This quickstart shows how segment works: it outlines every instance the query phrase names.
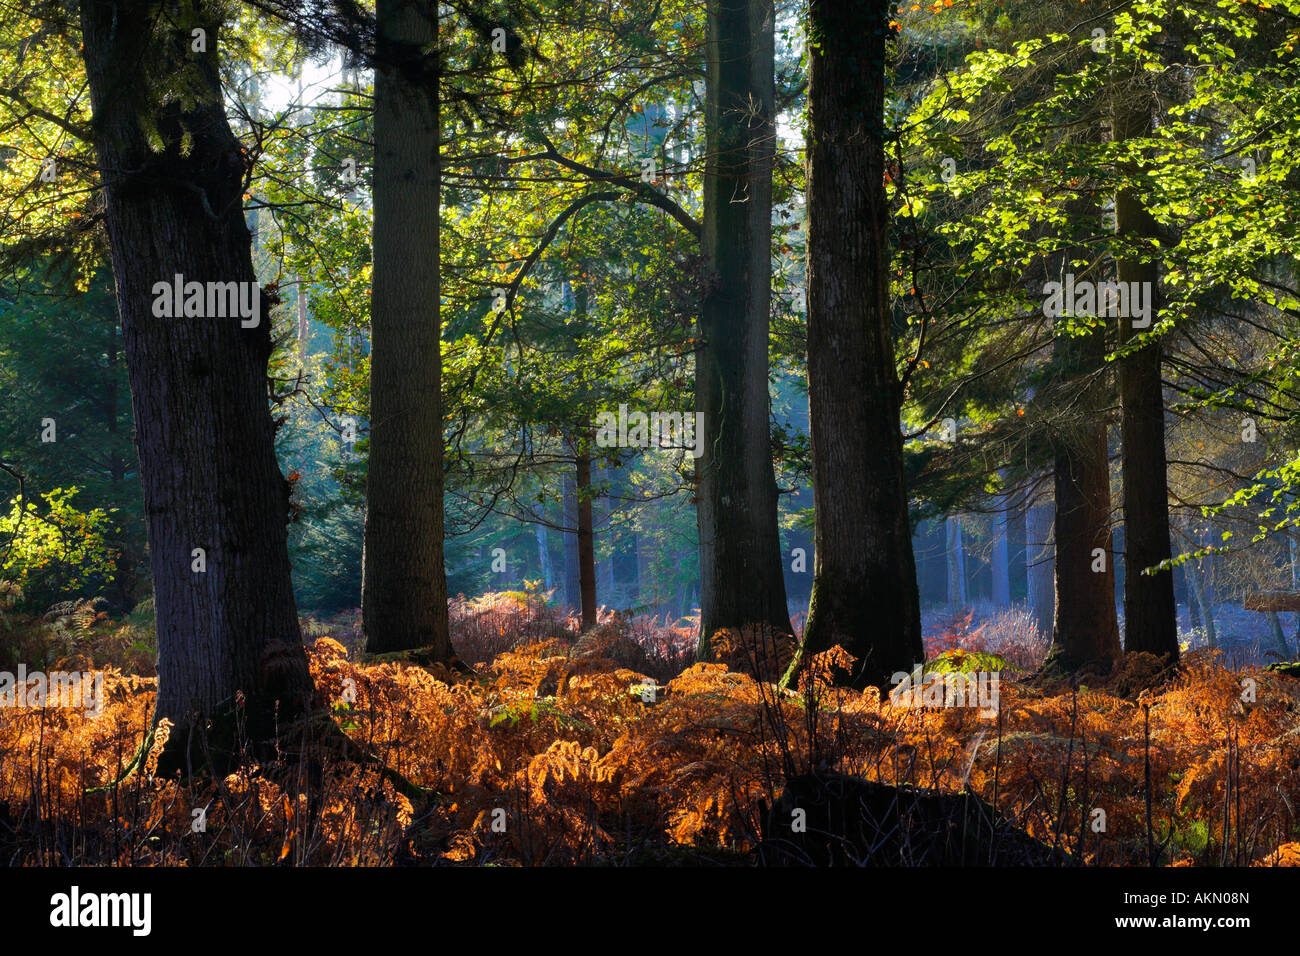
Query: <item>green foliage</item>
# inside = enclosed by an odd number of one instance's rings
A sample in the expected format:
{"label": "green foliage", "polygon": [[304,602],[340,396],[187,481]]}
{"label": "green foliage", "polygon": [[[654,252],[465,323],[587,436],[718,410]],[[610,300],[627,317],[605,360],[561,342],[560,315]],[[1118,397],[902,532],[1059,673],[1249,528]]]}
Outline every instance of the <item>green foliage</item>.
{"label": "green foliage", "polygon": [[[23,479],[22,492],[33,501],[45,490],[74,487],[79,491],[78,505],[84,510],[115,509],[117,521],[108,539],[121,557],[112,590],[102,595],[117,609],[126,610],[147,587],[142,572],[147,564],[142,497],[133,442],[130,390],[110,271],[104,263],[86,280],[86,289],[79,292],[69,271],[43,260],[15,278],[15,290],[0,292],[0,459]],[[8,495],[19,492],[11,474],[3,477]],[[54,441],[41,440],[47,422],[52,423]]]}
{"label": "green foliage", "polygon": [[6,580],[22,589],[24,607],[41,610],[55,602],[102,593],[112,582],[118,555],[108,540],[116,531],[112,512],[98,507],[84,512],[72,504],[78,488],[53,489],[42,495],[43,508],[33,502],[14,499],[9,513],[0,519],[0,540],[5,541],[0,570]]}
{"label": "green foliage", "polygon": [[[1082,417],[1116,415],[1065,387],[1056,345],[1097,325],[1084,316],[1044,317],[1040,291],[1052,268],[1104,275],[1118,258],[1160,262],[1161,310],[1137,345],[1159,336],[1166,359],[1171,498],[1186,518],[1239,521],[1196,540],[1192,560],[1295,533],[1300,507],[1300,310],[1295,253],[1300,210],[1299,0],[1190,6],[1150,0],[1111,10],[1066,2],[979,1],[903,5],[891,27],[888,101],[890,282],[914,520],[988,507],[991,495],[1048,497],[1053,441]],[[591,445],[587,434],[602,409],[684,410],[693,404],[698,306],[708,279],[686,219],[698,219],[706,143],[702,105],[704,5],[677,0],[654,4],[536,3],[525,9],[510,0],[491,11],[511,27],[510,57],[492,56],[474,3],[443,11],[442,302],[448,580],[453,594],[499,589],[551,572],[547,587],[560,587],[577,459],[590,456],[601,602],[615,566],[637,562],[642,605],[690,597],[699,577],[691,458]],[[255,225],[258,280],[281,288],[272,368],[281,463],[293,486],[290,544],[299,607],[333,612],[359,603],[368,423],[372,114],[366,75],[300,103],[271,92],[284,77],[317,81],[331,50],[294,42],[288,25],[236,4],[219,38],[232,122],[251,160],[246,212]],[[0,26],[0,189],[9,204],[0,243],[9,270],[0,293],[0,459],[25,477],[27,494],[76,486],[86,515],[116,507],[121,531],[106,529],[85,573],[58,584],[29,581],[33,602],[110,580],[95,562],[116,549],[125,558],[111,582],[125,592],[146,556],[126,376],[104,246],[77,25],[48,10],[49,18],[19,9]],[[779,143],[774,186],[770,415],[785,544],[812,552],[804,307],[803,116],[804,10],[776,6]],[[1117,143],[1106,131],[1121,84],[1136,77],[1157,94],[1159,121],[1150,136]],[[1158,224],[1160,242],[1128,247],[1103,221],[1119,189],[1134,191]],[[184,105],[190,80],[159,71],[149,85]],[[1242,416],[1259,421],[1259,443],[1238,439]],[[302,343],[290,331],[300,289],[305,300]],[[356,444],[342,448],[339,421],[356,419]],[[36,439],[43,418],[58,422],[57,444]],[[1110,360],[1124,356],[1113,327],[1105,330]],[[490,570],[494,548],[508,554],[506,574]],[[53,183],[40,178],[49,157],[60,169]],[[1108,34],[1104,51],[1091,44],[1096,25]],[[55,575],[56,561],[21,573]]]}
{"label": "green foliage", "polygon": [[926,673],[945,673],[996,672],[1011,671],[1016,668],[999,655],[985,652],[971,652],[959,648],[943,652],[927,662],[924,669]]}

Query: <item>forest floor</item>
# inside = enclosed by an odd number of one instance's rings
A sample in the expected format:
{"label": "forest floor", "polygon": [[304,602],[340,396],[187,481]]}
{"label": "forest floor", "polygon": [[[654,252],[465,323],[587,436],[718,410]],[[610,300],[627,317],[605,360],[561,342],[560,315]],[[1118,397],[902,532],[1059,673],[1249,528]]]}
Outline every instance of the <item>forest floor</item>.
{"label": "forest floor", "polygon": [[[941,671],[997,671],[1001,679],[995,716],[974,707],[914,705],[830,686],[833,657],[820,660],[800,693],[778,690],[772,682],[789,653],[782,645],[758,652],[740,637],[721,641],[719,662],[693,664],[690,626],[610,616],[584,636],[533,595],[506,593],[454,604],[453,639],[474,676],[363,658],[353,614],[305,624],[319,703],[343,730],[424,793],[406,797],[373,767],[332,759],[306,730],[280,758],[215,779],[165,780],[144,769],[112,789],[92,792],[120,775],[145,737],[156,689],[144,619],[113,622],[90,606],[27,622],[11,617],[5,656],[67,669],[104,668],[106,701],[97,717],[76,709],[0,707],[0,854],[11,863],[128,865],[751,864],[791,859],[772,853],[774,831],[790,832],[792,815],[803,812],[785,791],[810,778],[874,782],[889,795],[979,795],[973,804],[1045,849],[1051,861],[1103,865],[1300,865],[1300,681],[1261,668],[1228,669],[1217,651],[1192,650],[1175,672],[1164,672],[1147,655],[1132,655],[1113,673],[1048,685],[1031,678],[1038,637],[972,625],[965,615],[927,641]],[[315,777],[292,754],[319,748]],[[888,862],[927,863],[919,844]]]}

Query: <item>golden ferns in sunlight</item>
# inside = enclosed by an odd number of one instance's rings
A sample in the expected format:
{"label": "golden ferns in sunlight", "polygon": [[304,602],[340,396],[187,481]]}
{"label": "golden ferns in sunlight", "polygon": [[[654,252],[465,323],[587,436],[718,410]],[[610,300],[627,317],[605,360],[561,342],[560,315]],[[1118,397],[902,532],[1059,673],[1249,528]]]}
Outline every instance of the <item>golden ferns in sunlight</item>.
{"label": "golden ferns in sunlight", "polygon": [[[321,708],[373,762],[352,762],[314,739],[308,725],[275,766],[248,766],[216,781],[185,783],[153,777],[166,728],[159,728],[141,771],[112,791],[87,791],[116,779],[134,757],[147,730],[156,682],[109,671],[102,715],[50,708],[0,710],[0,798],[16,835],[14,851],[22,861],[218,865],[265,863],[380,865],[397,862],[542,864],[661,858],[663,853],[746,855],[761,841],[764,816],[792,773],[836,772],[888,784],[977,793],[1035,838],[1096,865],[1146,862],[1148,825],[1162,863],[1296,865],[1300,833],[1291,810],[1300,800],[1300,683],[1269,671],[1231,672],[1206,653],[1189,654],[1178,676],[1160,688],[1125,698],[1107,686],[1049,687],[1004,680],[995,717],[968,706],[910,706],[833,686],[832,677],[851,661],[838,647],[809,661],[796,694],[746,671],[775,675],[779,666],[736,669],[720,662],[695,663],[662,684],[625,662],[635,658],[610,629],[580,642],[525,638],[468,678],[397,663],[359,664],[335,639],[318,637],[308,654]],[[423,791],[419,800],[396,785],[401,779]],[[721,657],[740,654],[724,637]]]}

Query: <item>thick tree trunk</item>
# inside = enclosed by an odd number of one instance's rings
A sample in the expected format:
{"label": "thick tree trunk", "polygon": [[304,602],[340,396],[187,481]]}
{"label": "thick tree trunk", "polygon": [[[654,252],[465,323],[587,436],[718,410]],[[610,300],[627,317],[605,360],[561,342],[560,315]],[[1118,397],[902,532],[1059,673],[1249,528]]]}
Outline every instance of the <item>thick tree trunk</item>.
{"label": "thick tree trunk", "polygon": [[1105,328],[1099,325],[1092,333],[1079,337],[1061,336],[1056,339],[1056,360],[1069,387],[1082,386],[1072,405],[1081,410],[1073,420],[1062,423],[1056,451],[1055,476],[1056,607],[1050,663],[1063,670],[1074,670],[1089,664],[1113,661],[1121,653],[1116,609],[1107,436],[1107,425],[1098,412],[1106,405],[1104,366]]}
{"label": "thick tree trunk", "polygon": [[[108,382],[104,397],[103,413],[109,438],[108,469],[112,492],[116,496],[123,494],[126,474],[126,459],[119,451],[119,398],[118,377],[121,360],[118,335],[120,324],[116,317],[109,329],[105,346]],[[112,544],[117,550],[110,592],[107,596],[116,611],[130,611],[136,602],[135,587],[135,571],[141,557],[125,536],[113,538]]]}
{"label": "thick tree trunk", "polygon": [[439,213],[440,193],[438,90],[423,49],[437,39],[437,5],[427,0],[380,0],[377,6],[373,196],[374,208],[370,380],[370,456],[368,468],[362,603],[367,649],[375,653],[429,647],[432,659],[451,660],[444,559],[443,454],[441,402]]}
{"label": "thick tree trunk", "polygon": [[702,248],[710,273],[700,317],[701,348],[696,357],[696,407],[703,415],[702,456],[697,460],[701,603],[698,656],[708,658],[712,634],[723,628],[792,633],[786,601],[769,422],[768,358],[771,270],[771,181],[775,142],[774,113],[774,9],[772,0],[708,0],[706,127],[707,135]]}
{"label": "thick tree trunk", "polygon": [[808,252],[808,369],[815,514],[815,574],[803,646],[786,679],[796,672],[805,656],[840,644],[859,661],[849,683],[889,688],[892,674],[910,671],[923,657],[918,593],[902,461],[899,383],[895,364],[888,290],[888,212],[884,189],[883,105],[885,40],[891,4],[858,0],[809,0],[809,108],[807,154]]}
{"label": "thick tree trunk", "polygon": [[[1117,362],[1121,402],[1124,527],[1126,567],[1124,596],[1125,618],[1125,650],[1147,652],[1177,660],[1179,649],[1172,569],[1144,573],[1171,558],[1161,345],[1157,339]],[[1131,240],[1138,247],[1155,245],[1156,224],[1132,190],[1120,190],[1116,197],[1117,234]],[[1124,98],[1113,121],[1117,141],[1149,136],[1152,129],[1152,102],[1139,83]],[[1151,291],[1144,299],[1150,303],[1153,324],[1159,275],[1157,263],[1136,258],[1121,259],[1117,265],[1119,283],[1143,283]],[[1119,317],[1121,344],[1129,341],[1136,334],[1130,317]]]}
{"label": "thick tree trunk", "polygon": [[[242,694],[244,731],[255,743],[265,740],[307,708],[312,688],[294,602],[285,540],[290,488],[276,461],[266,373],[271,347],[271,298],[257,289],[241,199],[246,160],[224,113],[218,58],[219,11],[202,1],[187,9],[187,17],[164,16],[158,3],[86,2],[80,8],[106,222],[131,386],[156,607],[159,685],[155,716],[175,725],[161,768],[203,763],[208,752],[220,759],[234,751],[237,697]],[[248,283],[260,301],[258,325],[245,328],[239,315],[156,316],[154,285],[180,274],[188,282]],[[161,105],[151,99],[161,84],[185,85],[186,95]],[[192,52],[191,28],[207,30],[207,53]],[[155,131],[162,149],[151,148],[149,129]]]}

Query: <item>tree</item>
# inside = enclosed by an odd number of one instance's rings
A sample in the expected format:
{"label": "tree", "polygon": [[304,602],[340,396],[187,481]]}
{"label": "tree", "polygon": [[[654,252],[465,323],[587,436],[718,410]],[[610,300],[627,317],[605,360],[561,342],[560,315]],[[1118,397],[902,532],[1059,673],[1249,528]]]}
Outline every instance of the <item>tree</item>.
{"label": "tree", "polygon": [[[1171,557],[1161,344],[1158,337],[1139,342],[1132,315],[1119,317],[1120,344],[1131,349],[1118,360],[1118,378],[1121,401],[1121,442],[1126,570],[1124,593],[1126,651],[1143,651],[1177,660],[1179,653],[1173,574],[1167,563]],[[1117,262],[1117,280],[1126,287],[1139,282],[1150,290],[1153,314],[1160,273],[1151,251],[1158,230],[1136,187],[1128,184],[1116,193],[1115,212],[1118,237],[1132,244],[1132,252]],[[1152,131],[1153,92],[1143,84],[1144,70],[1119,90],[1114,122],[1116,143],[1148,137]],[[1139,164],[1129,164],[1129,174],[1140,174]]]}
{"label": "tree", "polygon": [[591,445],[594,441],[594,436],[588,433],[576,437],[573,442],[576,467],[575,491],[576,499],[575,532],[578,568],[580,621],[583,630],[597,625],[597,593],[592,491],[592,468]]}
{"label": "tree", "polygon": [[802,647],[785,678],[790,680],[807,656],[840,644],[859,660],[849,683],[887,688],[892,673],[909,671],[923,656],[918,592],[903,471],[899,381],[895,365],[888,278],[887,208],[884,187],[884,57],[891,4],[875,0],[810,0],[807,162],[808,251],[807,268],[809,401],[815,511],[815,566],[813,590]]}
{"label": "tree", "polygon": [[945,522],[945,549],[947,568],[947,601],[956,611],[961,609],[968,603],[967,593],[964,540],[961,517],[950,515]]}
{"label": "tree", "polygon": [[373,653],[427,647],[434,660],[451,660],[443,545],[443,453],[440,327],[440,246],[439,99],[435,53],[429,48],[437,39],[437,5],[423,0],[380,0],[376,9],[375,139],[373,177],[374,210],[370,374],[370,436],[362,604],[367,646]]}
{"label": "tree", "polygon": [[[240,701],[244,729],[254,741],[264,741],[307,708],[312,688],[294,603],[285,538],[290,489],[276,462],[266,374],[271,347],[270,314],[276,298],[256,286],[241,200],[249,162],[224,113],[218,51],[221,7],[200,1],[182,11],[167,4],[87,0],[80,6],[84,56],[92,101],[94,139],[131,388],[153,576],[159,652],[156,718],[173,722],[169,748],[179,766],[200,756],[195,740],[210,720],[215,754],[232,752]],[[169,285],[177,274],[186,282],[237,283],[254,293],[259,320],[249,328],[240,316],[159,315],[157,284]]]}
{"label": "tree", "polygon": [[1056,599],[1052,644],[1047,661],[1055,668],[1072,671],[1093,663],[1115,660],[1121,652],[1116,614],[1107,423],[1101,412],[1107,405],[1108,378],[1104,364],[1106,351],[1105,327],[1092,318],[1092,326],[1079,332],[1063,331],[1057,338],[1054,358],[1063,389],[1076,397],[1067,406],[1078,409],[1072,420],[1063,422],[1055,445],[1055,561]]}
{"label": "tree", "polygon": [[774,98],[774,9],[772,0],[712,0],[708,7],[706,124],[707,154],[703,186],[704,216],[701,240],[708,273],[700,317],[701,346],[696,358],[696,409],[704,415],[704,452],[697,463],[701,583],[700,658],[708,656],[712,635],[722,628],[746,629],[755,626],[774,633],[791,633],[782,565],[769,420],[768,337],[771,304],[772,164],[775,151]]}
{"label": "tree", "polygon": [[1055,614],[1055,598],[1054,543],[1050,540],[1054,523],[1053,504],[1049,503],[1030,505],[1026,520],[1027,601],[1035,616],[1039,630],[1045,634],[1050,634]]}

